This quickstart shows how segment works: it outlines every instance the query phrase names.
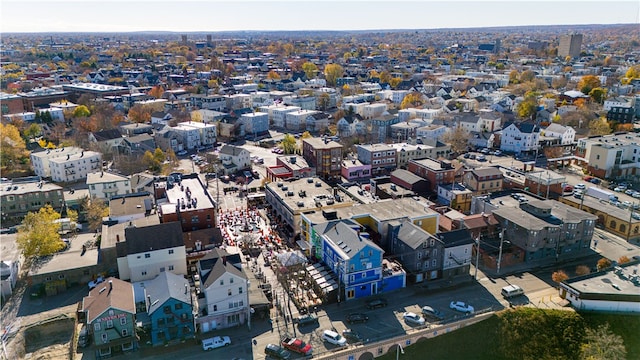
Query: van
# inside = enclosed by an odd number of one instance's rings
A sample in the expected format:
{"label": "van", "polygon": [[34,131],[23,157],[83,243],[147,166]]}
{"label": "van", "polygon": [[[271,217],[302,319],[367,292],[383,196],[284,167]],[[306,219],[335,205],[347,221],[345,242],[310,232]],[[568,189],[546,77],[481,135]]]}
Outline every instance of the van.
{"label": "van", "polygon": [[524,290],[520,287],[516,285],[508,285],[510,286],[503,287],[501,291],[502,296],[505,298],[509,298],[517,296],[522,295],[524,294]]}

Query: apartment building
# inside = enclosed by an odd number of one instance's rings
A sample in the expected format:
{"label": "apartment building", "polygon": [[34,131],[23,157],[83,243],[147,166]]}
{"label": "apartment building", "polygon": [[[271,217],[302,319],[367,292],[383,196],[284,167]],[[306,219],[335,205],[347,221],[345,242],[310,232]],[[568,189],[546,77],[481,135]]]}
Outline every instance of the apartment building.
{"label": "apartment building", "polygon": [[485,167],[483,168],[477,168],[469,170],[463,175],[463,184],[477,195],[478,194],[486,194],[502,190],[503,180],[504,176],[498,168],[492,167]]}
{"label": "apartment building", "polygon": [[430,141],[422,144],[398,143],[391,144],[389,145],[396,149],[397,155],[397,167],[399,168],[406,169],[410,160],[416,160],[428,158],[435,159],[442,157],[447,157],[451,151],[450,146],[439,141]]}
{"label": "apartment building", "polygon": [[640,172],[640,133],[620,133],[609,135],[579,139],[575,154],[583,158],[587,161],[587,171],[596,176],[602,178],[614,178],[624,176],[637,176]]}
{"label": "apartment building", "polygon": [[369,165],[371,169],[371,176],[376,176],[388,174],[397,168],[397,150],[393,146],[386,144],[367,144],[365,145],[357,145],[356,150],[358,159],[362,164]]}
{"label": "apartment building", "polygon": [[329,179],[339,177],[341,170],[343,146],[337,142],[319,138],[307,138],[303,140],[302,155],[310,166],[314,168],[316,175]]}
{"label": "apartment building", "polygon": [[109,200],[112,196],[123,195],[131,193],[131,186],[130,179],[127,177],[109,172],[99,171],[101,172],[94,172],[88,173],[86,183],[89,189],[89,194],[92,199],[100,199]]}
{"label": "apartment building", "polygon": [[64,199],[63,188],[55,184],[45,182],[32,179],[25,179],[25,181],[18,179],[14,179],[13,181],[0,183],[0,203],[2,214],[2,219],[3,227],[20,223],[23,217],[29,212],[36,212],[42,207],[46,205],[51,205],[53,209],[59,212],[63,209]]}
{"label": "apartment building", "polygon": [[428,180],[429,182],[429,191],[436,191],[439,184],[449,184],[454,182],[456,171],[451,162],[447,160],[438,160],[427,158],[428,159],[413,160],[409,160],[408,167],[408,171]]}
{"label": "apartment building", "polygon": [[193,174],[168,177],[166,182],[155,182],[155,196],[157,200],[158,214],[162,223],[166,223],[178,221],[182,226],[184,232],[215,227],[216,205],[207,189],[196,173]]}
{"label": "apartment building", "polygon": [[94,151],[81,151],[80,153],[70,154],[53,158],[48,160],[51,179],[55,182],[74,182],[86,179],[88,173],[97,171],[102,169],[102,154]]}

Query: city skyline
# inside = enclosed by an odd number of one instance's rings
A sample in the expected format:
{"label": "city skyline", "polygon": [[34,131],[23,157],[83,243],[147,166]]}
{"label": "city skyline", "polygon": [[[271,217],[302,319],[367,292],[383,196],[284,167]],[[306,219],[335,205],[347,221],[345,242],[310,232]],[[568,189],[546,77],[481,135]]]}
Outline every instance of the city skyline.
{"label": "city skyline", "polygon": [[130,1],[116,0],[107,2],[95,0],[77,1],[64,1],[4,0],[0,6],[0,33],[29,32],[128,32],[151,31],[188,32],[334,30],[338,31],[467,28],[550,25],[629,24],[639,24],[640,2],[626,0],[606,2],[568,0],[557,2],[547,0],[529,1],[524,0],[506,1],[445,1],[419,0],[398,2],[351,0],[342,2],[305,0],[294,1],[243,0],[234,2],[193,0],[183,2],[138,0]]}

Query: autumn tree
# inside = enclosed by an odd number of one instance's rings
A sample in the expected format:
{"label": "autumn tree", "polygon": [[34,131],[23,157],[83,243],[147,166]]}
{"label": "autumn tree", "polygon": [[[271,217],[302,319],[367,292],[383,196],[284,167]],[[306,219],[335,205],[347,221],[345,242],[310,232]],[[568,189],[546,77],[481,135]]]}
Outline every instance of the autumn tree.
{"label": "autumn tree", "polygon": [[302,133],[301,137],[302,139],[311,138],[312,136],[309,131],[306,131]]}
{"label": "autumn tree", "polygon": [[389,71],[385,70],[379,74],[380,82],[383,83],[390,83],[392,76]]}
{"label": "autumn tree", "polygon": [[607,118],[599,118],[593,120],[589,122],[589,125],[590,135],[606,135],[611,133],[612,131],[610,126],[606,119]]}
{"label": "autumn tree", "polygon": [[35,123],[33,123],[23,131],[23,133],[24,137],[29,140],[33,139],[41,134],[42,131],[39,125]]}
{"label": "autumn tree", "polygon": [[148,94],[151,96],[152,96],[157,99],[159,99],[163,96],[164,92],[164,88],[161,86],[157,85],[157,86],[152,87]]}
{"label": "autumn tree", "polygon": [[585,332],[585,337],[586,343],[582,345],[581,352],[581,359],[592,360],[623,360],[627,359],[627,352],[625,347],[623,338],[610,330],[608,322],[599,326],[595,329],[587,328]]}
{"label": "autumn tree", "polygon": [[326,111],[330,104],[330,97],[328,93],[324,92],[317,97],[318,108],[323,111]]}
{"label": "autumn tree", "polygon": [[563,270],[559,270],[552,273],[552,280],[558,284],[568,279],[569,277]]}
{"label": "autumn tree", "polygon": [[84,210],[86,214],[86,219],[88,223],[89,230],[94,231],[101,228],[103,220],[103,218],[109,216],[109,209],[105,202],[104,202],[99,199],[88,199],[84,203]]}
{"label": "autumn tree", "polygon": [[533,81],[535,77],[535,73],[531,70],[526,70],[522,72],[519,77],[520,82],[528,82]]}
{"label": "autumn tree", "polygon": [[589,267],[584,265],[580,265],[578,266],[577,266],[575,271],[576,275],[580,276],[589,274],[591,271]]}
{"label": "autumn tree", "polygon": [[46,205],[37,212],[30,212],[26,215],[22,224],[19,228],[17,243],[18,248],[26,259],[31,260],[35,257],[46,256],[51,255],[63,249],[66,245],[61,240],[59,232],[60,224],[54,222],[60,218],[60,214],[53,209],[50,205]]}
{"label": "autumn tree", "polygon": [[620,81],[624,84],[628,84],[633,80],[639,78],[640,78],[640,65],[634,65],[629,68],[626,72],[624,78]]}
{"label": "autumn tree", "polygon": [[151,112],[152,112],[151,108],[138,104],[137,104],[130,108],[127,115],[130,121],[138,123],[145,123],[151,121]]}
{"label": "autumn tree", "polygon": [[600,271],[604,269],[609,268],[612,264],[610,260],[606,258],[601,258],[597,263],[597,267],[598,271]]}
{"label": "autumn tree", "polygon": [[424,105],[424,98],[421,93],[417,92],[412,92],[408,94],[403,98],[403,99],[400,106],[401,109],[416,108],[420,107],[420,106]]}
{"label": "autumn tree", "polygon": [[279,74],[276,71],[272,70],[270,71],[269,71],[267,75],[267,79],[274,80],[279,80],[281,78]]}
{"label": "autumn tree", "polygon": [[630,259],[626,256],[622,255],[624,256],[619,257],[618,262],[618,264],[624,264],[630,262]]}
{"label": "autumn tree", "polygon": [[537,108],[537,100],[535,95],[527,95],[524,100],[517,105],[517,113],[519,117],[524,119],[528,119],[533,116],[536,112]]}
{"label": "autumn tree", "polygon": [[567,78],[566,78],[563,76],[559,76],[553,78],[551,85],[553,89],[558,89],[565,88],[568,82]]}
{"label": "autumn tree", "polygon": [[443,141],[451,145],[451,150],[455,153],[461,153],[467,150],[470,138],[470,134],[465,129],[460,126],[456,126],[455,128],[449,130],[443,137]]}
{"label": "autumn tree", "polygon": [[19,130],[13,125],[0,123],[0,163],[3,168],[21,163],[23,163],[28,156],[26,150],[26,145],[24,140],[21,136]]}
{"label": "autumn tree", "polygon": [[591,91],[593,89],[601,86],[601,82],[600,82],[599,78],[594,75],[586,75],[582,77],[578,83],[577,88],[580,91],[584,94],[589,94]]}
{"label": "autumn tree", "polygon": [[281,142],[281,148],[283,149],[285,154],[292,154],[296,153],[297,147],[297,142],[294,136],[290,134],[285,134],[282,141]]}
{"label": "autumn tree", "polygon": [[332,63],[331,64],[327,64],[324,69],[324,73],[326,81],[329,86],[335,86],[336,84],[336,80],[344,75],[344,70],[342,66],[338,64]]}
{"label": "autumn tree", "polygon": [[91,113],[88,107],[84,105],[78,105],[73,111],[73,117],[76,118],[83,117],[87,117],[91,115]]}
{"label": "autumn tree", "polygon": [[148,149],[143,156],[143,161],[149,170],[156,172],[160,171],[162,167],[163,162],[165,161],[166,157],[164,153],[160,148],[156,148],[152,154]]}
{"label": "autumn tree", "polygon": [[390,79],[389,84],[391,87],[395,89],[402,81],[402,79],[398,77],[394,77]]}
{"label": "autumn tree", "polygon": [[588,94],[594,101],[600,104],[602,104],[606,97],[607,93],[607,89],[602,88],[600,87],[596,87],[591,90]]}
{"label": "autumn tree", "polygon": [[190,120],[194,122],[203,122],[203,117],[201,112],[197,110],[195,110],[190,113]]}

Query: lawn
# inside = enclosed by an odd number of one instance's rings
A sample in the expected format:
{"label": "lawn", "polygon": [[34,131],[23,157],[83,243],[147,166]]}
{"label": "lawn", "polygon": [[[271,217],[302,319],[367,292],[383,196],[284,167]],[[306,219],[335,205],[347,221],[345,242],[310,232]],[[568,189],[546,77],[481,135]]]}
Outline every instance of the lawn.
{"label": "lawn", "polygon": [[[484,321],[431,339],[425,340],[404,348],[405,355],[400,355],[400,359],[423,359],[427,358],[431,360],[473,359],[478,360],[505,360],[504,356],[499,353],[497,337],[499,322],[499,318],[495,315]],[[627,352],[627,359],[640,359],[640,338],[636,335],[640,334],[640,316],[626,315],[584,313],[580,314],[588,326],[594,328],[601,324],[608,322],[612,331],[616,334],[622,336]],[[395,352],[376,359],[388,360],[395,359]]]}

